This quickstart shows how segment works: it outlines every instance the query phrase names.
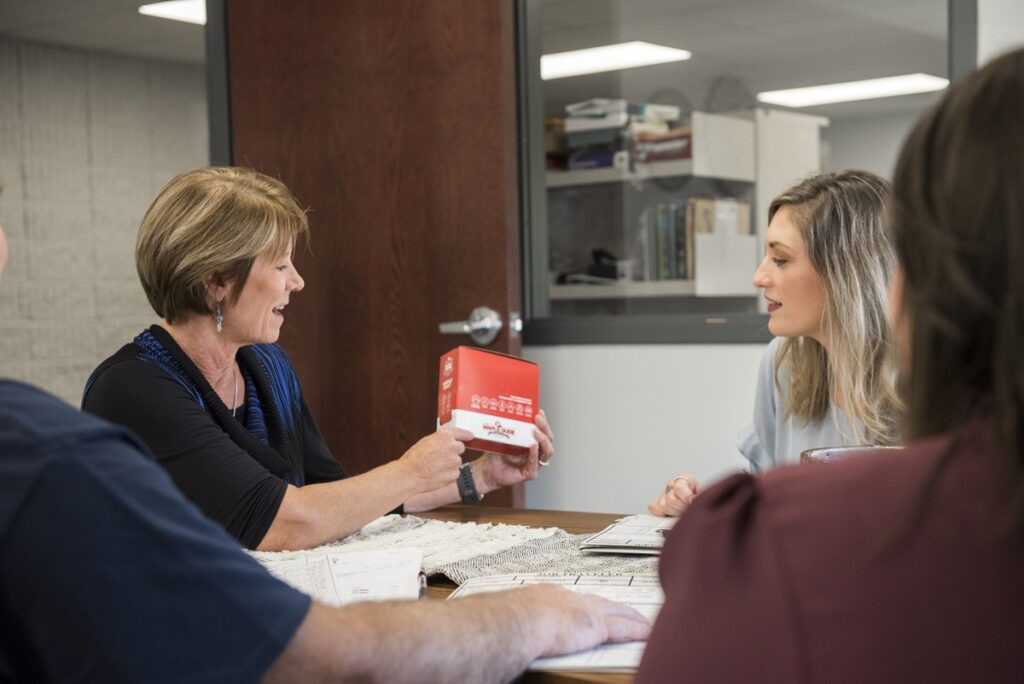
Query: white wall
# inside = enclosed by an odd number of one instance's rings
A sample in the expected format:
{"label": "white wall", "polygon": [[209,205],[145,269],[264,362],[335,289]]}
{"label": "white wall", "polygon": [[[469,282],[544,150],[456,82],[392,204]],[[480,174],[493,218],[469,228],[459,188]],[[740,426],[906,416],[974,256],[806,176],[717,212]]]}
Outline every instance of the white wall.
{"label": "white wall", "polygon": [[[869,170],[886,178],[891,178],[898,155],[906,136],[921,112],[896,112],[889,114],[882,114],[844,119],[832,119],[830,126],[822,130],[822,137],[826,144],[823,165],[825,170],[832,171],[854,168]],[[1020,0],[978,0],[978,61],[979,65],[1007,50],[1024,45],[1024,3]]]}
{"label": "white wall", "polygon": [[1024,46],[1024,3],[1020,0],[978,0],[978,63],[982,64],[1001,53],[1014,48]]}
{"label": "white wall", "polygon": [[10,39],[0,36],[0,184],[6,187],[0,198],[0,219],[10,244],[10,260],[0,292],[0,376],[20,379],[45,388],[77,406],[86,377],[99,362],[156,319],[145,298],[135,271],[133,251],[139,221],[159,188],[177,172],[209,163],[204,70],[198,66],[130,58]]}
{"label": "white wall", "polygon": [[850,169],[867,170],[891,180],[899,152],[905,139],[921,112],[897,112],[864,117],[841,119],[833,119],[830,125],[821,131],[826,152],[823,156],[823,171],[835,171]]}
{"label": "white wall", "polygon": [[642,512],[670,476],[687,469],[708,483],[747,464],[735,448],[737,432],[750,421],[757,370],[764,345],[569,345],[525,347],[523,356],[541,365],[541,400],[556,435],[556,460],[526,487],[527,507],[625,513]]}

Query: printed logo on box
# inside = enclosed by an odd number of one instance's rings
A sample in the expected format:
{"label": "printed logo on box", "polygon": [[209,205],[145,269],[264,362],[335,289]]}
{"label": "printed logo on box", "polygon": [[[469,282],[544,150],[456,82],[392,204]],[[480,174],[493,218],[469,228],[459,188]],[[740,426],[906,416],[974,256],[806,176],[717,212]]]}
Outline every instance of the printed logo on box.
{"label": "printed logo on box", "polygon": [[450,376],[454,369],[453,357],[449,356],[445,358],[443,370],[444,376]]}
{"label": "printed logo on box", "polygon": [[508,440],[512,438],[515,434],[515,429],[503,426],[499,421],[495,421],[492,423],[484,423],[483,427],[487,432],[487,436],[498,436]]}

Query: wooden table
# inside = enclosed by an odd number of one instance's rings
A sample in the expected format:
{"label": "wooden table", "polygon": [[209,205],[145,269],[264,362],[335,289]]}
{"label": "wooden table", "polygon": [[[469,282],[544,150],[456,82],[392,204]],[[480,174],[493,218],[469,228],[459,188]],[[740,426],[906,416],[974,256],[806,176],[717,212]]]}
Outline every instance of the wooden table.
{"label": "wooden table", "polygon": [[[592,533],[599,531],[623,515],[561,511],[517,509],[474,505],[455,505],[442,507],[426,513],[416,513],[417,517],[457,522],[494,523],[521,525],[532,527],[559,527],[572,534]],[[583,682],[606,684],[631,684],[633,676],[629,674],[612,674],[556,672],[527,672],[518,681],[530,684],[576,684]],[[438,577],[430,580],[428,587],[431,598],[446,598],[457,586],[446,578]]]}

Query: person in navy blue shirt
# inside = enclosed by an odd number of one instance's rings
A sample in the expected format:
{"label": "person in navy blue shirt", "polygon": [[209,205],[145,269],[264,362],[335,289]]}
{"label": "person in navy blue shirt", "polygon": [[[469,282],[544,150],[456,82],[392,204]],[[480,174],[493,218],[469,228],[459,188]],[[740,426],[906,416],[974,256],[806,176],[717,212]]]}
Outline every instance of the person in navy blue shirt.
{"label": "person in navy blue shirt", "polygon": [[[571,652],[611,640],[644,638],[647,621],[629,607],[543,585],[454,601],[369,603],[337,608],[320,605],[272,577],[227,534],[181,495],[144,445],[126,429],[79,412],[57,398],[19,382],[0,380],[0,681],[51,682],[217,682],[360,680],[400,682],[508,681],[538,656]],[[0,228],[0,273],[6,260],[6,241]]]}
{"label": "person in navy blue shirt", "polygon": [[143,455],[144,447],[126,430],[95,419],[32,387],[11,381],[0,381],[0,570],[2,574],[0,680],[49,681],[146,681],[184,679],[191,681],[255,682],[282,652],[309,610],[310,598],[272,579],[217,527],[184,502],[165,474]]}

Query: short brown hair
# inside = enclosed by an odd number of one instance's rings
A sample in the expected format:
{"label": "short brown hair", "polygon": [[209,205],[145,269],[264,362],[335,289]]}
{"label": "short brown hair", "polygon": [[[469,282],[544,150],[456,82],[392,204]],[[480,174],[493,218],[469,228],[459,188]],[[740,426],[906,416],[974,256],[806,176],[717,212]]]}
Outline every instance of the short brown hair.
{"label": "short brown hair", "polygon": [[154,311],[170,324],[194,314],[205,315],[213,314],[203,281],[212,276],[222,283],[234,283],[228,299],[232,303],[236,300],[257,257],[265,254],[277,259],[291,249],[300,235],[308,235],[308,219],[288,188],[280,181],[250,169],[238,167],[208,167],[181,173],[164,186],[147,211],[140,226],[136,246],[136,266],[144,291]]}

